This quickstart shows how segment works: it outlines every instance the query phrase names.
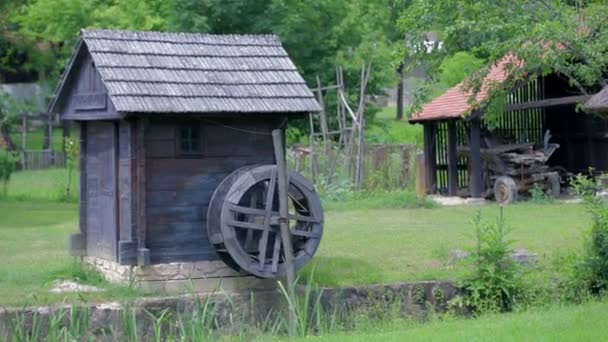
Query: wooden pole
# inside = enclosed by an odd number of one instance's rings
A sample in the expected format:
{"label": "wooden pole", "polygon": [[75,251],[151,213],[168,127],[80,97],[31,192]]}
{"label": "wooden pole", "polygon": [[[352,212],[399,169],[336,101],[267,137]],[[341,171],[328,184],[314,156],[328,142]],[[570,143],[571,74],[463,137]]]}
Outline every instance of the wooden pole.
{"label": "wooden pole", "polygon": [[315,183],[316,185],[317,171],[317,166],[315,146],[315,136],[314,125],[313,114],[311,113],[309,114],[310,132],[309,140],[310,150],[310,157],[311,179],[314,185]]}
{"label": "wooden pole", "polygon": [[448,138],[448,154],[448,192],[449,196],[457,196],[458,181],[457,158],[457,138],[456,123],[453,119],[448,122],[447,132]]}
{"label": "wooden pole", "polygon": [[471,196],[475,198],[481,198],[483,190],[482,177],[481,152],[481,134],[480,119],[475,119],[471,121],[470,132],[470,152],[471,174],[470,186]]}
{"label": "wooden pole", "polygon": [[295,267],[293,250],[293,246],[291,240],[291,234],[289,226],[288,199],[288,176],[283,145],[283,136],[280,128],[272,131],[275,156],[278,174],[279,213],[280,230],[283,247],[287,277],[287,285],[289,300],[289,332],[291,336],[295,336],[296,326],[296,316],[294,304],[295,296]]}
{"label": "wooden pole", "polygon": [[323,91],[322,91],[320,78],[317,75],[316,79],[318,87],[317,90],[317,98],[321,107],[321,112],[319,113],[320,117],[320,123],[324,146],[325,160],[327,160],[328,148],[328,126],[323,95]]}
{"label": "wooden pole", "polygon": [[21,157],[22,165],[22,169],[26,170],[27,168],[27,146],[28,124],[28,119],[27,114],[24,114],[22,120],[22,147],[21,151],[22,159]]}
{"label": "wooden pole", "polygon": [[397,89],[396,100],[396,120],[401,120],[403,119],[404,109],[403,97],[404,85],[404,80],[403,82],[404,71],[403,73],[404,66],[402,62],[399,66],[398,70],[399,80]]}
{"label": "wooden pole", "polygon": [[436,172],[437,168],[436,153],[436,127],[434,122],[428,122],[424,124],[424,143],[425,157],[424,155],[426,173],[425,176],[427,191],[427,193],[434,193],[436,189]]}

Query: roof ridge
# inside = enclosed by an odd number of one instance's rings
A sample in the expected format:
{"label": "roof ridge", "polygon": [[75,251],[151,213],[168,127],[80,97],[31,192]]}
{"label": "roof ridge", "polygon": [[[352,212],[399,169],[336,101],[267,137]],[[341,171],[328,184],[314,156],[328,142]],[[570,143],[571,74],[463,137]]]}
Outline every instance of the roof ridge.
{"label": "roof ridge", "polygon": [[[273,33],[247,34],[232,33],[226,34],[195,32],[185,32],[163,31],[142,31],[126,30],[104,29],[90,29],[84,28],[80,30],[81,37],[88,38],[99,39],[99,37],[90,36],[93,34],[114,34],[137,35],[139,34],[144,35],[172,36],[196,38],[263,38],[275,40],[279,45],[281,42],[278,35]],[[143,38],[141,37],[135,37],[132,39],[121,38],[125,40],[135,40]]]}

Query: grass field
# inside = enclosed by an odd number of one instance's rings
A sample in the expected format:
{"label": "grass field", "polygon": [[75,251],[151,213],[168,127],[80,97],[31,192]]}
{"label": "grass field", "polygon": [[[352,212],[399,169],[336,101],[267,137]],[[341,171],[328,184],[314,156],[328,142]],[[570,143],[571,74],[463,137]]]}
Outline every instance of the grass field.
{"label": "grass field", "polygon": [[[478,208],[470,207],[450,207],[427,209],[348,209],[346,204],[339,209],[329,210],[326,214],[325,234],[318,252],[312,264],[303,271],[303,277],[314,268],[314,278],[324,286],[381,283],[428,279],[453,279],[464,272],[464,267],[453,267],[445,264],[449,249],[465,249],[473,244],[473,227],[468,223]],[[67,254],[67,241],[69,234],[78,230],[77,205],[29,200],[25,201],[0,201],[0,260],[0,305],[21,305],[26,303],[60,301],[60,297],[48,295],[48,289],[55,278],[85,277]],[[580,205],[566,204],[541,205],[523,204],[509,207],[505,212],[513,231],[514,246],[526,248],[541,255],[540,266],[548,266],[554,256],[580,246],[582,231],[589,221]],[[84,295],[84,300],[94,300],[132,295],[128,289],[111,287],[93,276],[85,280],[110,289],[104,293]],[[494,218],[498,210],[496,206],[482,207],[482,214],[488,219]]]}
{"label": "grass field", "polygon": [[488,315],[477,319],[463,320],[434,321],[430,323],[418,324],[411,322],[406,322],[388,327],[375,328],[365,333],[346,334],[304,338],[300,341],[336,342],[341,341],[381,342],[404,341],[553,341],[605,341],[608,333],[608,324],[604,321],[608,314],[608,302],[593,302],[577,306],[555,307],[519,313],[496,315]]}
{"label": "grass field", "polygon": [[[35,201],[63,201],[67,200],[76,202],[79,191],[79,183],[77,175],[77,171],[75,171],[71,178],[68,178],[68,171],[65,169],[50,169],[48,170],[26,171],[13,173],[9,184],[7,196],[9,200],[24,201],[34,200]],[[69,180],[71,183],[70,198],[66,199],[66,186]]]}
{"label": "grass field", "polygon": [[83,271],[76,259],[68,255],[67,246],[68,236],[78,230],[77,206],[73,204],[62,204],[36,201],[12,202],[0,202],[0,261],[0,305],[19,305],[59,302],[64,300],[65,295],[55,295],[48,292],[54,279],[78,278],[84,282],[99,286],[107,290],[103,292],[70,296],[65,300],[95,301],[100,299],[130,297],[135,293],[133,289],[111,286],[100,279],[95,273]]}
{"label": "grass field", "polygon": [[[34,130],[29,131],[27,135],[27,143],[26,145],[28,150],[42,150],[44,142],[44,128],[42,127]],[[54,128],[53,131],[52,144],[53,142],[53,149],[56,151],[60,151],[62,147],[62,140],[63,140],[61,128]],[[21,132],[11,132],[10,136],[13,141],[18,147],[20,149],[22,145],[22,136]]]}
{"label": "grass field", "polygon": [[[487,220],[495,220],[500,209],[495,204],[481,207],[440,207],[429,209],[376,209],[334,210],[326,213],[326,223],[323,240],[312,264],[305,269],[307,273],[314,269],[314,277],[324,285],[338,285],[386,283],[410,280],[453,279],[466,271],[464,267],[450,266],[447,261],[449,251],[455,249],[466,249],[472,247],[474,242],[474,228],[470,222],[477,210],[481,210],[482,216]],[[581,247],[584,229],[588,226],[589,219],[582,206],[574,204],[540,204],[522,203],[505,208],[505,215],[512,232],[513,248],[525,248],[540,256],[539,270],[550,276],[550,267],[554,258]]]}

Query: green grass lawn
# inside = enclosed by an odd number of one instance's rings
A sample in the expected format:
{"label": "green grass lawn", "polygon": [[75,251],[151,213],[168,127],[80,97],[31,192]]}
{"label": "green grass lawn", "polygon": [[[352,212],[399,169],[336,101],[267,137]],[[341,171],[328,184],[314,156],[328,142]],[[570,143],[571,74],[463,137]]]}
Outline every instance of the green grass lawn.
{"label": "green grass lawn", "polygon": [[[69,234],[76,232],[78,227],[77,205],[30,201],[24,202],[0,201],[0,279],[0,306],[16,306],[32,304],[42,304],[66,300],[93,301],[110,298],[120,298],[133,295],[134,291],[128,288],[111,286],[90,272],[83,272],[76,259],[68,255],[67,244]],[[81,277],[86,282],[99,286],[107,290],[99,293],[66,296],[50,294],[48,291],[52,286],[53,279]]]}
{"label": "green grass lawn", "polygon": [[[8,185],[7,197],[12,200],[23,201],[33,200],[36,201],[42,200],[47,201],[63,201],[68,200],[72,202],[76,202],[79,194],[79,184],[77,170],[74,171],[72,177],[68,179],[68,173],[67,169],[56,168],[56,169],[14,172]],[[70,198],[67,198],[66,191],[66,186],[71,181]]]}
{"label": "green grass lawn", "polygon": [[[449,267],[445,262],[449,249],[465,249],[473,244],[473,228],[469,222],[478,207],[448,207],[428,209],[348,209],[345,205],[338,209],[326,211],[325,231],[321,246],[311,265],[304,270],[303,277],[313,269],[316,280],[326,286],[381,283],[428,279],[453,279],[463,272],[463,267]],[[47,294],[51,283],[56,278],[79,276],[80,272],[67,252],[68,235],[78,230],[77,205],[28,200],[24,201],[0,201],[0,260],[0,305],[21,305],[27,303],[60,301],[60,297]],[[551,204],[543,205],[521,204],[508,207],[506,214],[513,231],[514,246],[526,248],[540,255],[542,265],[548,265],[553,256],[580,247],[583,228],[588,225],[588,217],[581,206],[572,204]],[[113,288],[93,277],[87,281],[110,289],[104,293],[84,295],[86,301],[129,295],[129,291],[122,288]],[[484,206],[481,213],[489,220],[499,212],[497,206]]]}
{"label": "green grass lawn", "polygon": [[[27,135],[27,143],[26,145],[28,150],[42,150],[44,141],[44,129],[46,129],[42,127],[29,131]],[[53,149],[56,151],[61,151],[63,138],[62,135],[62,128],[54,128],[53,131],[52,144],[53,142]],[[21,132],[11,132],[10,136],[13,141],[18,147],[20,149],[22,145],[22,136]],[[74,135],[74,132],[71,134]]]}
{"label": "green grass lawn", "polygon": [[[305,274],[314,270],[315,279],[322,284],[331,286],[357,284],[386,283],[412,280],[453,279],[466,271],[464,267],[452,266],[446,264],[448,252],[454,249],[466,249],[472,247],[474,228],[470,222],[477,210],[481,210],[482,216],[487,220],[496,220],[499,210],[497,205],[478,207],[441,207],[430,209],[381,209],[369,210],[363,209],[347,210],[345,202],[340,209],[327,212],[324,236],[319,249],[312,263],[305,270]],[[514,248],[525,248],[540,256],[540,270],[548,272],[554,258],[581,247],[583,233],[589,222],[589,218],[582,206],[575,204],[541,204],[522,203],[505,208],[505,216],[512,231],[511,236]]]}
{"label": "green grass lawn", "polygon": [[467,320],[453,320],[443,321],[439,320],[424,324],[418,324],[407,322],[386,329],[376,329],[367,333],[346,334],[304,338],[302,341],[336,342],[341,341],[363,341],[367,342],[376,341],[386,342],[397,341],[541,341],[605,341],[608,334],[608,325],[605,321],[608,316],[608,302],[594,302],[582,305],[533,310],[527,312],[484,316],[480,318]]}

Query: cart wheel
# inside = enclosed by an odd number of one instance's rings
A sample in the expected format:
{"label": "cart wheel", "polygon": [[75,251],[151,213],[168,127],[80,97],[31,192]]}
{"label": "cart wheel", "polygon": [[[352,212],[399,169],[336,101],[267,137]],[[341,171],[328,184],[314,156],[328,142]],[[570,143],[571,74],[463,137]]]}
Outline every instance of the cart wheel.
{"label": "cart wheel", "polygon": [[547,188],[547,192],[554,198],[559,198],[559,197],[561,193],[561,187],[560,178],[559,174],[555,173],[556,174],[551,174],[547,176],[547,183],[546,181]]}
{"label": "cart wheel", "polygon": [[508,204],[517,200],[517,195],[518,193],[516,184],[512,177],[506,176],[501,176],[496,179],[494,186],[494,196],[496,201],[501,204]]}

